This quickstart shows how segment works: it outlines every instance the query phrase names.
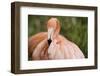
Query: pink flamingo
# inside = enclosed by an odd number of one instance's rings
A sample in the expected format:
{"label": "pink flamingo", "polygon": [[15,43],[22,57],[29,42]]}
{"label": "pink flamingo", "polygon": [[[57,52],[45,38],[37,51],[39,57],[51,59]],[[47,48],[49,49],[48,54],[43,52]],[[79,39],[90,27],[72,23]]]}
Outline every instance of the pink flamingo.
{"label": "pink flamingo", "polygon": [[35,35],[29,38],[29,54],[32,58],[34,60],[40,60],[49,59],[47,60],[51,59],[49,60],[56,59],[79,59],[84,58],[84,56],[82,52],[78,46],[74,43],[70,41],[63,36],[59,34],[60,30],[60,24],[58,20],[56,19],[58,18],[52,18],[48,20],[47,25],[48,32],[42,32]]}

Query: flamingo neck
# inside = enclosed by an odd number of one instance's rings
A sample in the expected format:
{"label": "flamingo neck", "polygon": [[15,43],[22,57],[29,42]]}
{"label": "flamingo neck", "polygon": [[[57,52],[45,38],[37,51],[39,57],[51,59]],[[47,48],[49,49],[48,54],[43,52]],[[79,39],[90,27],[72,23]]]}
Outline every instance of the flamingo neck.
{"label": "flamingo neck", "polygon": [[54,38],[58,37],[58,36],[60,32],[60,26],[58,26],[55,31],[53,37]]}

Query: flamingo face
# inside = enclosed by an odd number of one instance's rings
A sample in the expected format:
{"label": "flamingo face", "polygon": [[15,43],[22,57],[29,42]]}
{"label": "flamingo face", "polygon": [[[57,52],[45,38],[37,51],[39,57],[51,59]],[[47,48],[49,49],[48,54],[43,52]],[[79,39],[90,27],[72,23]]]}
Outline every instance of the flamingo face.
{"label": "flamingo face", "polygon": [[54,38],[54,37],[60,32],[56,30],[60,29],[56,27],[58,27],[58,20],[56,18],[52,18],[48,21],[47,25],[48,31],[48,42],[49,46],[50,44]]}

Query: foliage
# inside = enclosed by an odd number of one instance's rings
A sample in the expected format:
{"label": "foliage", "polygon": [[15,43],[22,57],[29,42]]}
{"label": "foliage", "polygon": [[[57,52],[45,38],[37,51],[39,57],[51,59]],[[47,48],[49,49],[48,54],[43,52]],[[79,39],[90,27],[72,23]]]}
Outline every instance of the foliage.
{"label": "foliage", "polygon": [[84,54],[87,59],[88,55],[87,57],[88,51],[88,18],[86,17],[75,17],[61,16],[47,16],[33,15],[29,15],[28,18],[28,37],[29,37],[39,32],[47,31],[46,23],[51,17],[55,17],[60,21],[61,29],[60,33],[64,36],[69,40],[75,43],[76,44],[77,44]]}

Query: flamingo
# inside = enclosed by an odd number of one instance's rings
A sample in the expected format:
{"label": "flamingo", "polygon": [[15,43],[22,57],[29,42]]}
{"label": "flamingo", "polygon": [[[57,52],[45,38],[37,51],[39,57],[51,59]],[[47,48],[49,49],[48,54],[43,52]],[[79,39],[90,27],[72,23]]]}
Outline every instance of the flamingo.
{"label": "flamingo", "polygon": [[60,33],[60,27],[61,29],[60,24],[60,23],[57,18],[50,18],[47,23],[47,26],[48,32],[41,32],[37,34],[30,37],[28,43],[29,44],[28,47],[29,47],[28,50],[29,54],[32,58],[32,60],[46,60],[61,59],[80,59],[85,58],[84,55],[78,46],[74,43],[70,41],[62,35],[58,33]]}

